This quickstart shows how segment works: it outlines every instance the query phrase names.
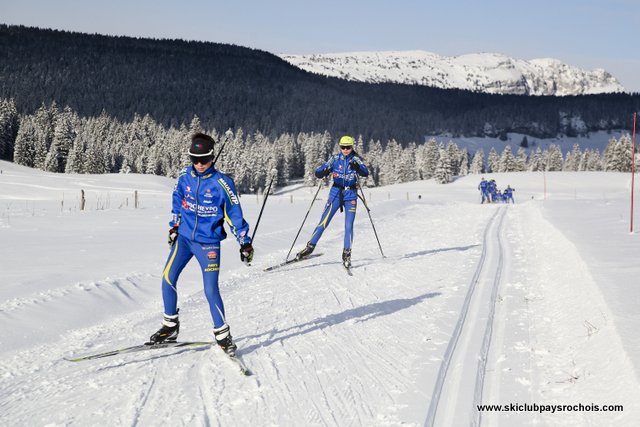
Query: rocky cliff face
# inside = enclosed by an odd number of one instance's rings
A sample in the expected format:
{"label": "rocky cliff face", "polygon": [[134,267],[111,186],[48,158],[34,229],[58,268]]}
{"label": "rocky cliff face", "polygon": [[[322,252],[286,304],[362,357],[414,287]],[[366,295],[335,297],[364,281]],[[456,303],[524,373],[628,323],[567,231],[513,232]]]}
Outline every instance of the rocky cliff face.
{"label": "rocky cliff face", "polygon": [[542,95],[552,95],[557,96],[625,92],[624,88],[613,76],[603,69],[590,71],[571,66],[550,58],[527,60],[514,59],[504,55],[492,53],[472,54],[453,57],[446,57],[423,51],[409,51],[405,52],[363,52],[310,55],[280,55],[283,59],[300,68],[310,72],[349,80],[375,83],[390,82],[460,89],[497,94]]}

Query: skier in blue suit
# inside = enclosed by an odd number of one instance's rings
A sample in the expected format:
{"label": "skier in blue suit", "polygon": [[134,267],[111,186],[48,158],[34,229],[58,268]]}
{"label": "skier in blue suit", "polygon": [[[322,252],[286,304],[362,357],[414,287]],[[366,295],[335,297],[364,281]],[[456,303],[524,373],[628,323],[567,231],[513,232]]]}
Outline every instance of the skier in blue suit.
{"label": "skier in blue suit", "polygon": [[509,203],[509,201],[514,204],[515,202],[513,197],[513,193],[515,190],[508,185],[503,194],[506,203]]}
{"label": "skier in blue suit", "polygon": [[482,198],[481,203],[482,204],[483,204],[490,201],[489,197],[488,188],[488,180],[487,182],[483,176],[478,186],[479,191],[480,190]]}
{"label": "skier in blue suit", "polygon": [[311,254],[335,214],[338,210],[345,211],[345,224],[344,247],[342,257],[345,267],[351,267],[351,249],[353,238],[353,224],[355,219],[357,206],[357,182],[358,176],[367,177],[370,172],[354,149],[354,139],[350,136],[343,136],[339,141],[340,153],[332,155],[326,162],[316,169],[315,174],[317,178],[323,178],[332,174],[333,185],[319,223],[315,229],[310,240],[304,249],[297,254],[296,258],[301,259]]}
{"label": "skier in blue suit", "polygon": [[253,249],[249,235],[249,226],[244,219],[236,189],[232,179],[215,169],[213,165],[214,139],[206,134],[198,133],[193,135],[189,153],[193,165],[186,168],[181,172],[173,192],[172,201],[172,215],[168,241],[171,248],[165,268],[162,275],[162,291],[164,306],[164,316],[162,327],[150,337],[150,344],[156,344],[177,339],[179,331],[177,300],[177,280],[182,271],[190,260],[195,256],[202,270],[205,294],[207,298],[213,322],[213,332],[217,343],[227,353],[233,355],[236,349],[225,316],[225,311],[218,284],[221,257],[220,242],[226,238],[226,232],[222,224],[226,223],[240,245],[240,256],[242,261],[249,263],[253,258]]}
{"label": "skier in blue suit", "polygon": [[496,193],[497,189],[497,185],[494,179],[491,179],[488,184],[488,192],[490,196],[490,202],[495,203],[493,202],[497,202],[497,195]]}

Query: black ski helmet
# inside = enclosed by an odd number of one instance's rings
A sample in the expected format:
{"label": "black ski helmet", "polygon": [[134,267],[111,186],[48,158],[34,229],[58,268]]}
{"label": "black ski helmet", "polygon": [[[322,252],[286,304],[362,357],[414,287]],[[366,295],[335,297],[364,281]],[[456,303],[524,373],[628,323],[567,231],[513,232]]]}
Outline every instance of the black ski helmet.
{"label": "black ski helmet", "polygon": [[213,156],[214,145],[215,143],[214,139],[210,136],[203,133],[197,133],[192,136],[192,140],[190,148],[188,154],[193,157],[200,157]]}

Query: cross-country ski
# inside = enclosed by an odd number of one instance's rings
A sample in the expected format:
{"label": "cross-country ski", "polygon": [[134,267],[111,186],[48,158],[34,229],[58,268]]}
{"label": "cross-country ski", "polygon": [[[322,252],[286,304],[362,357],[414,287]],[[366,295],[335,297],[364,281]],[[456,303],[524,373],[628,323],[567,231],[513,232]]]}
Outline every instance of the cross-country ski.
{"label": "cross-country ski", "polygon": [[322,253],[315,253],[317,254],[313,254],[300,258],[296,257],[285,261],[281,263],[270,266],[264,269],[264,271],[272,271],[288,265],[313,258],[318,257],[322,255]]}
{"label": "cross-country ski", "polygon": [[65,357],[65,360],[75,362],[91,360],[131,353],[145,351],[150,351],[171,348],[194,348],[213,345],[215,342],[166,342],[158,344],[142,344],[119,349],[85,355]]}

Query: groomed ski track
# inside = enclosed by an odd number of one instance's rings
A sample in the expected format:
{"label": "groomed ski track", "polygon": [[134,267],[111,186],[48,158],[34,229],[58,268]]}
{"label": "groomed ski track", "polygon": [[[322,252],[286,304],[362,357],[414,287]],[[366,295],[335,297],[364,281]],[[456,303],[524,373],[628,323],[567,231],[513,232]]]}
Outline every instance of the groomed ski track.
{"label": "groomed ski track", "polygon": [[428,427],[444,425],[480,425],[482,413],[477,410],[477,405],[482,404],[487,362],[491,343],[495,313],[495,306],[504,266],[504,246],[502,234],[507,207],[501,207],[489,221],[484,232],[482,250],[478,264],[469,286],[462,309],[439,369],[425,424]]}

